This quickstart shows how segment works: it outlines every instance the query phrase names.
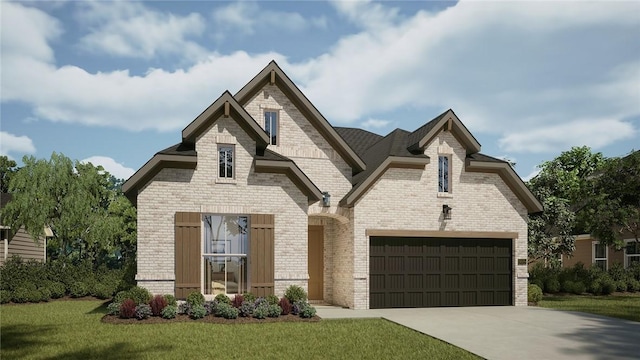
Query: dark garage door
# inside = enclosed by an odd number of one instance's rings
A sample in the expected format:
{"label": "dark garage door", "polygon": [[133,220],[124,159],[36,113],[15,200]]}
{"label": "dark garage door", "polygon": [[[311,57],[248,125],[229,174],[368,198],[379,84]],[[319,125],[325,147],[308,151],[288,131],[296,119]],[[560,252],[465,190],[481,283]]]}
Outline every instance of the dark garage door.
{"label": "dark garage door", "polygon": [[472,239],[397,237],[371,237],[370,250],[370,308],[465,306],[498,305],[512,305],[512,241],[508,239]]}

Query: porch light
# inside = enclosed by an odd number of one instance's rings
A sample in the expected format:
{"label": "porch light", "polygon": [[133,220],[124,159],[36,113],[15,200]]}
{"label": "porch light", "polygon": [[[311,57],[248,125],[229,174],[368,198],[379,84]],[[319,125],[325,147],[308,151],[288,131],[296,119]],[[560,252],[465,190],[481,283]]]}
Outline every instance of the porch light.
{"label": "porch light", "polygon": [[450,220],[451,218],[451,212],[452,208],[446,204],[444,204],[442,208],[443,218],[445,220]]}
{"label": "porch light", "polygon": [[329,192],[322,192],[323,197],[322,200],[323,207],[330,207],[330,200],[331,194],[330,196]]}

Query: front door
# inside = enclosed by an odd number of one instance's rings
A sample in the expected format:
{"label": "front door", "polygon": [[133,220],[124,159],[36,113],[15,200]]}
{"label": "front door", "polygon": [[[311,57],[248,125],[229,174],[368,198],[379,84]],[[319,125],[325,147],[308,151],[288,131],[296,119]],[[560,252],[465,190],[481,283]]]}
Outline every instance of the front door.
{"label": "front door", "polygon": [[309,274],[308,289],[308,294],[309,300],[323,300],[323,245],[324,235],[323,226],[309,226],[308,235],[308,270]]}

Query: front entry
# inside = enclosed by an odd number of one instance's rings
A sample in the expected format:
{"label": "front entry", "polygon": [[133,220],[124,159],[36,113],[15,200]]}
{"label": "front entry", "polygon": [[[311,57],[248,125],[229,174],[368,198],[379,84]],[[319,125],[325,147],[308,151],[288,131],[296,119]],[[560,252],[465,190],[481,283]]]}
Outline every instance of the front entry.
{"label": "front entry", "polygon": [[310,225],[308,229],[308,271],[309,275],[308,286],[308,296],[309,300],[323,300],[323,254],[324,235],[323,226],[318,226]]}

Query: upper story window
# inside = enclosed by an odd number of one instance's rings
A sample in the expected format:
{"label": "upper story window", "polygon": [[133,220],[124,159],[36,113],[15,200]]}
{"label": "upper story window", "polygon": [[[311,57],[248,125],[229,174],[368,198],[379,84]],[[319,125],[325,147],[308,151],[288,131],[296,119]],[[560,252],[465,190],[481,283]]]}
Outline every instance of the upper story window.
{"label": "upper story window", "polygon": [[275,111],[264,111],[265,123],[265,128],[264,126],[266,132],[269,136],[270,140],[269,145],[277,145],[278,125],[278,113]]}
{"label": "upper story window", "polygon": [[234,178],[234,145],[219,145],[218,149],[219,157],[219,178]]}
{"label": "upper story window", "polygon": [[607,270],[608,251],[607,246],[598,242],[593,242],[593,257],[594,255],[593,263],[597,266],[604,270]]}
{"label": "upper story window", "polygon": [[439,155],[438,160],[438,192],[442,193],[446,193],[450,192],[450,169],[451,171],[450,157],[446,155]]}

